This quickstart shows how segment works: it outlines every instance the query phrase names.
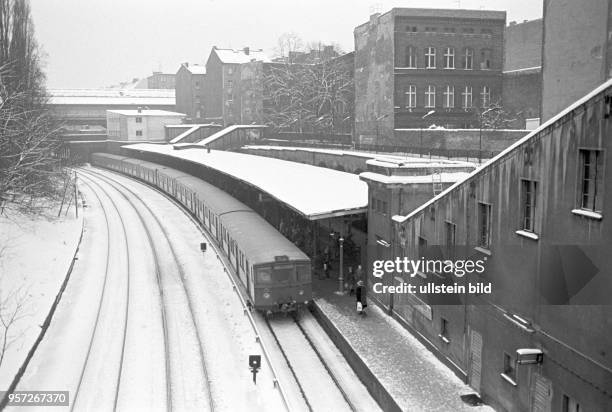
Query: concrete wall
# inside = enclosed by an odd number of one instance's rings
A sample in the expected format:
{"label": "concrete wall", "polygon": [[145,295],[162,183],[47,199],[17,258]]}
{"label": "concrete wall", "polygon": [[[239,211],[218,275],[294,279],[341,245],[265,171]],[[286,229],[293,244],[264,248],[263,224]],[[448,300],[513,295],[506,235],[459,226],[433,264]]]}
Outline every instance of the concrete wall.
{"label": "concrete wall", "polygon": [[503,70],[506,71],[529,68],[541,66],[542,58],[542,51],[543,19],[536,19],[538,20],[527,21],[517,24],[512,22],[505,28],[504,43],[504,65]]}
{"label": "concrete wall", "polygon": [[610,57],[608,51],[609,13],[611,13],[610,0],[591,0],[587,2],[571,0],[544,0],[543,73],[542,121],[547,120],[602,83],[609,77]]}
{"label": "concrete wall", "polygon": [[[425,147],[437,149],[454,150],[479,150],[480,146],[480,129],[442,129],[438,130],[422,129],[422,146],[421,143],[421,129],[402,129],[400,130],[395,130],[395,137],[394,141],[397,145],[416,147]],[[490,130],[484,129],[482,132],[482,151],[489,151],[498,152],[506,148],[529,132],[525,130]]]}
{"label": "concrete wall", "polygon": [[503,73],[502,90],[502,95],[503,107],[515,121],[511,122],[508,126],[518,129],[526,129],[525,119],[540,117],[541,100],[542,92],[542,75],[541,70],[530,70],[530,71],[507,73]]}
{"label": "concrete wall", "polygon": [[368,23],[354,29],[355,47],[355,136],[368,136],[374,139],[380,139],[392,136],[394,120],[393,111],[394,89],[394,77],[393,72],[394,60],[393,39],[394,19],[393,14],[389,12],[382,15],[378,14],[373,15]]}
{"label": "concrete wall", "polygon": [[[603,157],[600,166],[601,190],[612,178],[612,158],[609,154],[612,119],[603,117],[608,109],[603,97],[612,94],[611,86],[589,101],[471,177],[436,201],[417,210],[399,227],[396,237],[406,239],[396,254],[414,259],[419,257],[420,238],[426,239],[429,245],[446,245],[445,221],[456,224],[456,244],[466,247],[465,253],[475,259],[486,257],[486,271],[481,275],[463,280],[492,282],[493,292],[486,295],[463,297],[453,305],[430,305],[431,319],[425,318],[414,310],[408,298],[402,295],[396,306],[397,313],[405,316],[408,324],[436,346],[440,352],[454,351],[458,363],[467,367],[472,385],[477,385],[470,368],[478,366],[471,362],[472,336],[481,335],[483,341],[478,392],[497,409],[511,411],[533,410],[536,397],[544,404],[542,410],[562,411],[563,395],[568,396],[580,403],[580,410],[612,410],[612,358],[609,353],[612,346],[612,308],[609,304],[612,291],[612,256],[607,251],[612,241],[612,229],[605,218],[586,217],[578,212],[580,205],[582,170],[579,152],[581,148],[598,149]],[[537,239],[522,236],[517,230],[522,228],[521,178],[537,181],[534,232]],[[515,386],[502,378],[504,352],[515,359],[518,348],[539,348],[545,353],[542,365],[516,365]],[[478,202],[491,204],[491,242],[488,255],[475,247],[479,238]],[[601,217],[612,213],[612,190],[599,191]],[[441,317],[450,321],[449,328],[454,331],[448,344],[438,338]],[[510,320],[514,314],[525,320],[527,327],[520,327],[519,322]]]}

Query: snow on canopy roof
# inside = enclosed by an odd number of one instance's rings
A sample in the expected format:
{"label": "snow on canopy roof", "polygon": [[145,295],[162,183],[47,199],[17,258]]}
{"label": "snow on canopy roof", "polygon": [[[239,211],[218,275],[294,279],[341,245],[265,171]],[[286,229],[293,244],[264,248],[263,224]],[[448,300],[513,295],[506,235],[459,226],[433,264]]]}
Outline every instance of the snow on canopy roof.
{"label": "snow on canopy roof", "polygon": [[360,180],[358,175],[338,171],[284,160],[232,152],[212,150],[208,152],[200,148],[174,150],[172,145],[160,145],[143,143],[123,146],[125,149],[158,154],[182,159],[208,167],[235,178],[261,190],[310,220],[366,212],[368,203],[368,188],[366,183]]}
{"label": "snow on canopy roof", "polygon": [[244,49],[240,49],[236,50],[232,49],[218,49],[212,49],[218,56],[222,63],[231,64],[242,64],[251,62],[253,60],[265,62],[271,62],[271,60],[261,49],[257,50],[250,49],[248,55]]}
{"label": "snow on canopy roof", "polygon": [[65,89],[50,89],[46,92],[49,98],[49,104],[56,105],[134,105],[138,104],[143,105],[166,105],[170,106],[175,105],[175,90],[169,89]]}

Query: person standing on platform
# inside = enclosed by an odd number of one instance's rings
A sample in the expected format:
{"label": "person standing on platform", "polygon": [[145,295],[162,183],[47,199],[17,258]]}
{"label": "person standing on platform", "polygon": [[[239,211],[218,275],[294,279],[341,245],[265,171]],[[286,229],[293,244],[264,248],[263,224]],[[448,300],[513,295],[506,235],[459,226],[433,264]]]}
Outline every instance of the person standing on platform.
{"label": "person standing on platform", "polygon": [[366,295],[364,284],[362,280],[357,281],[357,286],[355,291],[356,299],[356,303],[357,313],[361,315],[365,315],[365,311],[364,311],[367,306]]}

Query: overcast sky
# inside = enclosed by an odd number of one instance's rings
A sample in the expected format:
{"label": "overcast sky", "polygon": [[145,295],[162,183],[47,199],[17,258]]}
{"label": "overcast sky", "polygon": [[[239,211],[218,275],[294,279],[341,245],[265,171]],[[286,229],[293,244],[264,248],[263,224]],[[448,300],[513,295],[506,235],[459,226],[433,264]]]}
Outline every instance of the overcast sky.
{"label": "overcast sky", "polygon": [[246,46],[264,49],[272,55],[280,35],[287,32],[294,32],[307,41],[337,42],[345,51],[353,51],[353,28],[365,22],[374,10],[385,12],[394,7],[417,7],[507,10],[507,22],[539,19],[542,14],[542,0],[414,0],[410,1],[374,0],[49,0],[31,0],[36,35],[46,54],[47,86],[51,88],[76,88],[103,87],[137,77],[147,77],[154,69],[175,73],[181,62],[204,63],[212,46],[238,48]]}

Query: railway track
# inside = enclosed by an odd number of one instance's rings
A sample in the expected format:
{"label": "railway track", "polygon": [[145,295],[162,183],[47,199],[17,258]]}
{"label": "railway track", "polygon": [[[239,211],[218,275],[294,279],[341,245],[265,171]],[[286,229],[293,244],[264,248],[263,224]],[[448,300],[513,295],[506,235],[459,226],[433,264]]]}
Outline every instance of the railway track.
{"label": "railway track", "polygon": [[[130,188],[98,172],[80,169],[79,173],[91,179],[93,175],[110,186],[128,202],[136,213],[146,233],[148,242],[154,255],[157,283],[162,303],[162,313],[164,329],[164,342],[166,350],[166,370],[167,410],[175,409],[180,410],[193,406],[182,404],[185,395],[200,389],[205,395],[207,407],[211,411],[216,410],[206,363],[204,344],[195,320],[192,298],[185,286],[185,274],[179,261],[177,253],[173,246],[167,231],[159,218],[145,202]],[[193,359],[181,359],[186,350],[174,351],[174,347],[180,347],[182,343],[184,348],[189,346],[189,338],[182,332],[185,325],[180,324],[184,317],[188,318],[189,325],[195,332],[200,362],[203,385],[199,388],[180,388],[172,391],[173,383],[182,382],[182,377],[177,369],[182,372],[189,367],[183,364]],[[160,267],[160,254],[165,251],[170,252],[169,256],[173,263],[172,267],[163,271]],[[173,313],[179,311],[174,303],[187,301],[185,313],[169,316],[168,306],[173,304]],[[171,340],[169,336],[169,329],[172,335],[180,338]],[[173,365],[181,366],[173,369]],[[169,345],[172,340],[174,345]]]}
{"label": "railway track", "polygon": [[[280,319],[265,319],[266,323],[293,375],[298,384],[303,397],[310,411],[329,410],[339,411],[343,410],[352,411],[357,411],[357,409],[343,388],[340,382],[331,369],[306,330],[302,326],[299,319],[293,316]],[[311,316],[309,312],[303,316]],[[323,400],[322,393],[326,394]]]}
{"label": "railway track", "polygon": [[[248,319],[253,331],[253,337],[255,341],[260,348],[264,359],[271,372],[273,379],[273,384],[279,394],[286,411],[293,411],[299,409],[291,400],[286,388],[280,378],[280,375],[273,363],[271,352],[261,337],[262,336],[250,308],[247,304],[240,292],[240,287],[232,274],[231,265],[213,240],[211,236],[196,218],[181,204],[178,201],[156,187],[144,182],[146,186],[154,190],[172,203],[192,222],[202,235],[208,241],[208,246],[212,249],[223,266],[229,280],[240,302],[243,312]],[[95,173],[101,175],[119,175],[126,179],[136,182],[141,182],[140,180],[128,175],[106,170],[102,171],[96,171],[92,169],[85,169],[86,172]],[[84,171],[84,169],[79,169],[80,171]]]}
{"label": "railway track", "polygon": [[[71,412],[79,400],[83,385],[91,384],[86,379],[86,374],[88,370],[88,366],[91,365],[93,356],[92,354],[94,345],[101,339],[96,340],[96,336],[101,330],[101,324],[106,320],[103,310],[104,306],[116,306],[112,304],[112,297],[108,294],[109,284],[115,280],[110,278],[111,247],[111,234],[109,214],[100,196],[93,188],[93,184],[84,182],[89,186],[99,202],[102,209],[106,224],[107,234],[107,257],[103,285],[103,289],[98,304],[94,327],[88,345],[87,354],[84,361],[71,405]],[[121,378],[121,373],[123,362],[129,312],[130,268],[129,257],[129,245],[125,223],[116,204],[111,197],[106,196],[115,213],[117,214],[121,227],[122,239],[125,244],[125,251],[126,279],[125,288],[126,292],[125,297],[123,322],[121,322],[123,331],[122,336],[121,348],[117,365],[118,369],[114,374],[115,387],[112,402],[113,409],[115,409],[117,401]],[[115,307],[109,310],[117,310]]]}

